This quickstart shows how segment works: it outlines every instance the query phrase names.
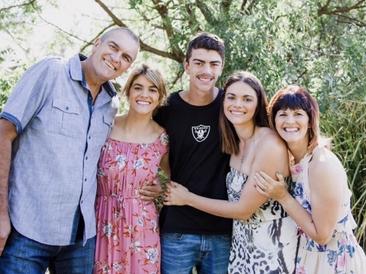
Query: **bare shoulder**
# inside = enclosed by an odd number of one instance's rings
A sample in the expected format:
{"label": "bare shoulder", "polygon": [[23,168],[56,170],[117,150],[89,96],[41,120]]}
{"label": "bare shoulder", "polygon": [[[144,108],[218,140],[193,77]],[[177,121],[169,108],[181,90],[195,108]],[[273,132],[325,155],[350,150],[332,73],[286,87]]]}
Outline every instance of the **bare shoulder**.
{"label": "bare shoulder", "polygon": [[113,127],[121,127],[125,119],[126,115],[123,115],[119,114],[115,116],[113,123]]}
{"label": "bare shoulder", "polygon": [[260,128],[260,131],[258,133],[258,142],[256,145],[256,151],[255,164],[258,169],[266,172],[273,176],[275,172],[280,172],[286,176],[289,174],[288,167],[288,153],[286,145],[284,143],[277,135],[274,131],[268,128]]}
{"label": "bare shoulder", "polygon": [[338,170],[344,171],[344,167],[339,159],[333,152],[328,149],[324,147],[318,147],[314,152],[312,158],[311,163],[310,161],[309,171],[313,173],[323,173],[327,171],[334,173],[335,172],[340,171]]}
{"label": "bare shoulder", "polygon": [[[345,170],[341,162],[335,154],[331,151],[324,147],[320,147],[322,148],[318,148],[314,151],[312,159],[309,165],[309,181],[311,185],[316,184],[316,187],[323,187],[327,188],[331,187],[336,188],[347,183],[347,178]],[[315,182],[322,182],[322,184],[318,184]]]}
{"label": "bare shoulder", "polygon": [[285,153],[287,156],[287,148],[283,140],[277,135],[275,131],[269,128],[264,127],[260,127],[258,131],[258,137],[257,150],[258,152],[263,151],[267,154],[269,153],[272,154],[272,153],[277,154],[281,154]]}
{"label": "bare shoulder", "polygon": [[154,134],[159,135],[163,133],[165,133],[165,129],[162,127],[156,122],[152,120],[152,123]]}

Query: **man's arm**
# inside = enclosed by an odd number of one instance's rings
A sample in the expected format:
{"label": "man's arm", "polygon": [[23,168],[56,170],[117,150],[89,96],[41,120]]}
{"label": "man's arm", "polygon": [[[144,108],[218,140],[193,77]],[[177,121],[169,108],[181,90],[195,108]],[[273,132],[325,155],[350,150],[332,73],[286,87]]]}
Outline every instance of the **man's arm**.
{"label": "man's arm", "polygon": [[8,208],[8,182],[10,166],[12,150],[12,143],[17,136],[17,132],[15,126],[10,122],[4,119],[0,119],[0,177],[0,256],[1,256],[11,229]]}

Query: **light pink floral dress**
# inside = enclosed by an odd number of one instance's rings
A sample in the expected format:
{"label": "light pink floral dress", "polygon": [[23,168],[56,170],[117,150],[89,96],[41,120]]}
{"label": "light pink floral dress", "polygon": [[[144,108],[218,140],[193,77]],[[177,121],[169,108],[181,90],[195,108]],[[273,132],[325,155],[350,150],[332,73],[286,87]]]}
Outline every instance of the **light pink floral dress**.
{"label": "light pink floral dress", "polygon": [[[344,182],[344,189],[339,190],[347,194],[344,199],[342,212],[338,218],[338,222],[333,233],[332,238],[326,245],[320,245],[310,238],[303,232],[299,229],[300,238],[299,239],[298,253],[296,261],[296,274],[362,274],[366,273],[366,260],[365,255],[362,249],[358,244],[353,232],[356,227],[356,224],[351,213],[350,204],[351,191],[348,189],[347,182]],[[311,214],[311,210],[310,189],[308,177],[309,161],[310,163],[313,154],[307,154],[299,163],[291,167],[292,180],[294,181],[293,195],[300,204]],[[327,149],[323,147],[317,147],[314,151],[318,149]]]}
{"label": "light pink floral dress", "polygon": [[158,223],[158,212],[154,202],[148,202],[140,200],[138,192],[143,185],[150,184],[156,179],[159,165],[163,156],[167,151],[168,139],[165,131],[154,142],[149,144],[128,143],[109,138],[102,149],[98,169],[98,187],[96,205],[97,229],[97,236],[94,273],[156,274],[160,272],[160,245]]}

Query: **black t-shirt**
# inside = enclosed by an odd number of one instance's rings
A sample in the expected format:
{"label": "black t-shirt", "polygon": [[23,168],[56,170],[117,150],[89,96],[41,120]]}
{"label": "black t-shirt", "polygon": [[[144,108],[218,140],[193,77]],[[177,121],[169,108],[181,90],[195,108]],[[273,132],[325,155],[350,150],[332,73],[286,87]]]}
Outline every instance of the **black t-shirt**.
{"label": "black t-shirt", "polygon": [[[161,126],[165,128],[169,136],[169,159],[171,174],[171,179],[185,186],[192,192],[205,197],[218,199],[227,200],[227,193],[225,180],[229,167],[229,155],[222,153],[219,133],[218,122],[220,107],[222,100],[223,93],[221,89],[214,101],[207,105],[203,106],[193,106],[183,100],[177,92],[171,94],[168,100],[167,105],[160,108],[154,118]],[[162,232],[194,234],[230,234],[232,229],[232,220],[214,216],[188,206],[164,206],[160,214],[160,228]]]}

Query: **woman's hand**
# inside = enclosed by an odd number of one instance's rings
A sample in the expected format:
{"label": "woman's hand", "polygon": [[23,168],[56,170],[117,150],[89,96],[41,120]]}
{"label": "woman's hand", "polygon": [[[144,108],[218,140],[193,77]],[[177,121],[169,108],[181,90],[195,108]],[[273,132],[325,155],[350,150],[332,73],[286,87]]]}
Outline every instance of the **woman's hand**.
{"label": "woman's hand", "polygon": [[255,186],[258,192],[264,195],[269,198],[279,201],[285,198],[289,195],[287,188],[288,187],[286,183],[282,174],[278,173],[276,173],[276,177],[278,178],[278,182],[265,173],[261,171],[262,172],[257,172],[254,177],[255,183],[256,181],[256,186]]}
{"label": "woman's hand", "polygon": [[164,205],[186,205],[189,198],[190,193],[188,189],[185,187],[173,181],[171,181],[167,186],[167,190],[165,194]]}
{"label": "woman's hand", "polygon": [[163,191],[159,181],[156,180],[152,182],[153,183],[145,184],[140,190],[139,188],[139,193],[141,200],[146,201],[152,201],[159,197],[162,192]]}

